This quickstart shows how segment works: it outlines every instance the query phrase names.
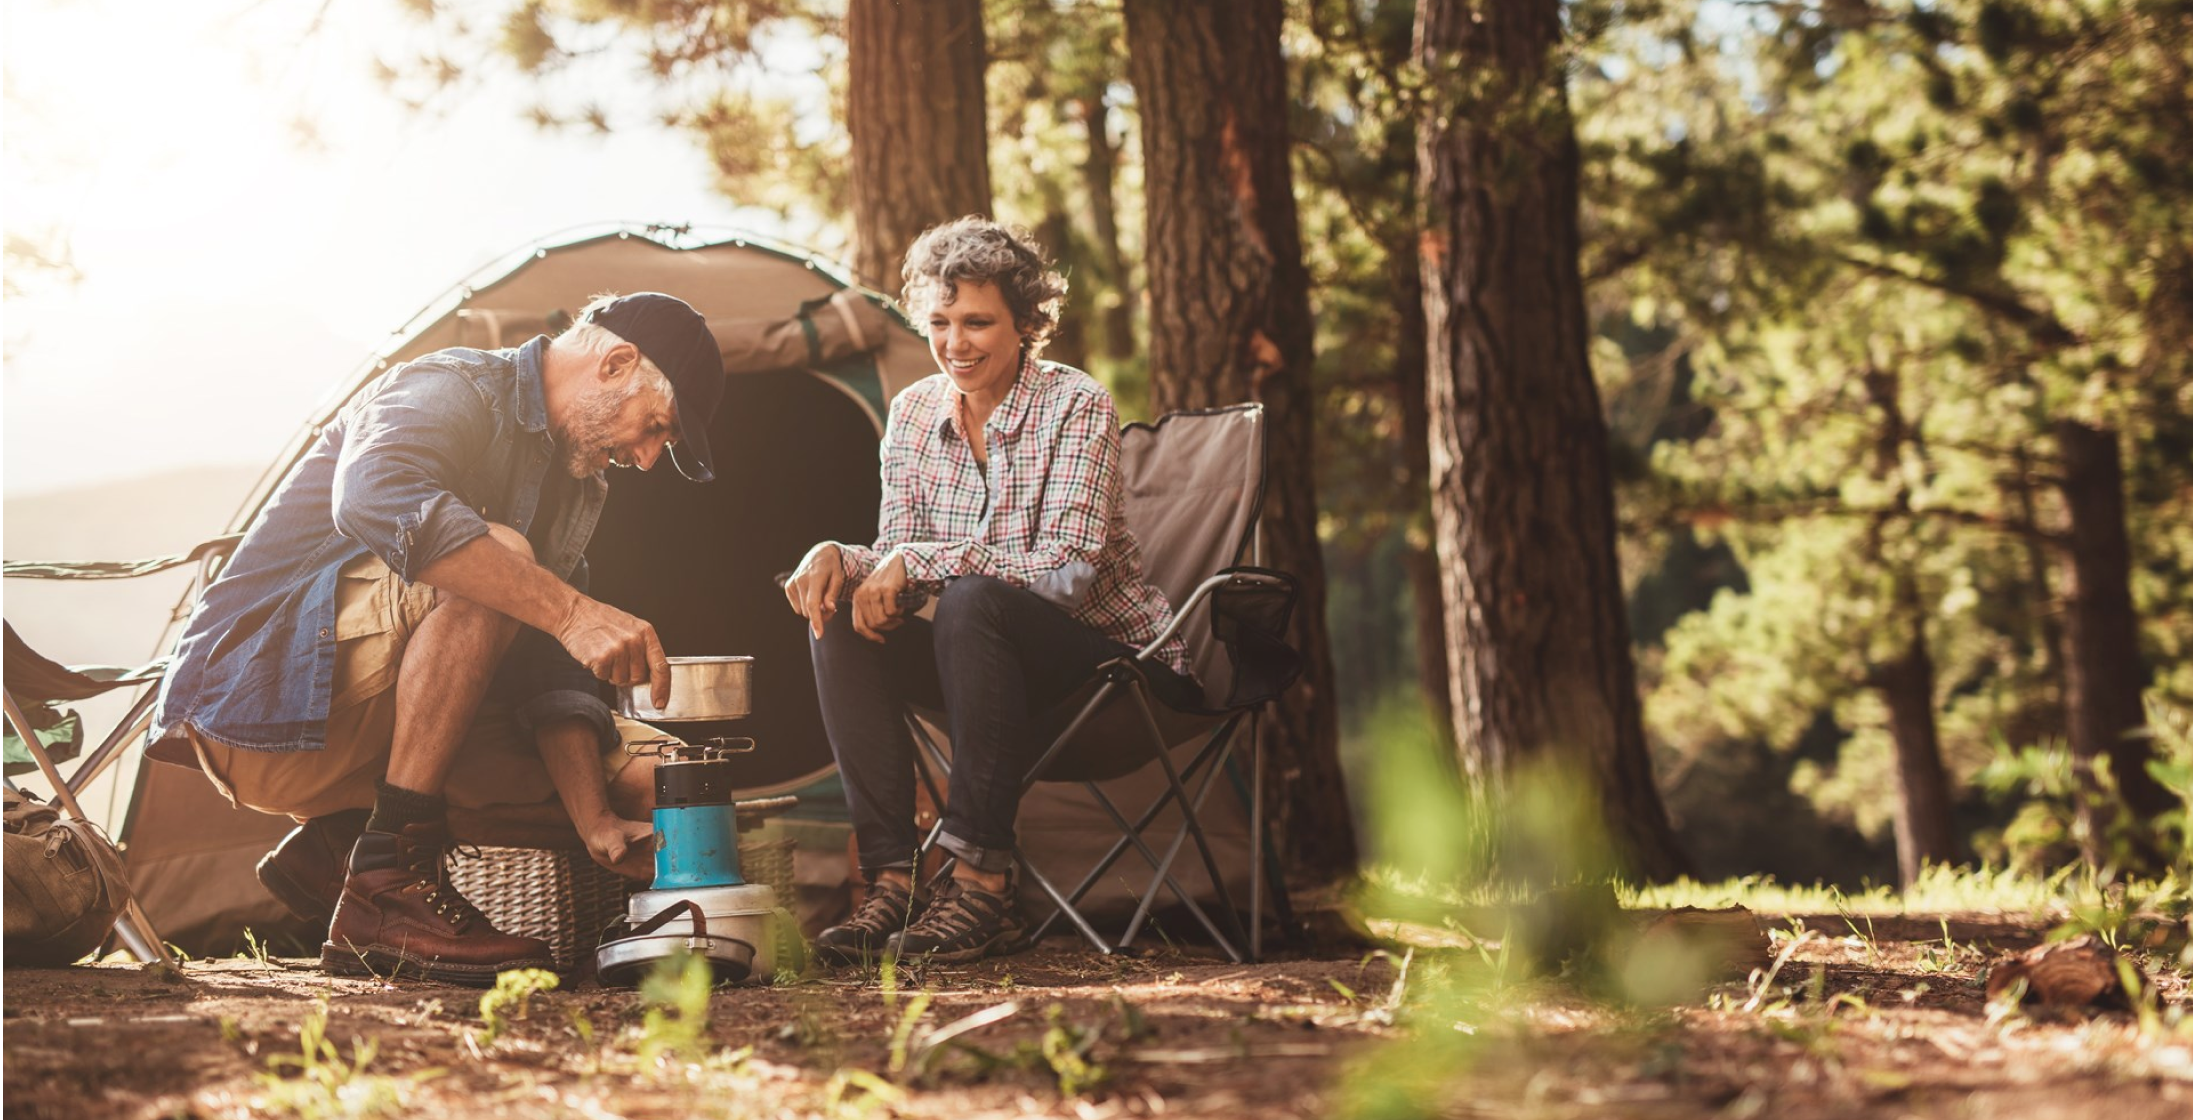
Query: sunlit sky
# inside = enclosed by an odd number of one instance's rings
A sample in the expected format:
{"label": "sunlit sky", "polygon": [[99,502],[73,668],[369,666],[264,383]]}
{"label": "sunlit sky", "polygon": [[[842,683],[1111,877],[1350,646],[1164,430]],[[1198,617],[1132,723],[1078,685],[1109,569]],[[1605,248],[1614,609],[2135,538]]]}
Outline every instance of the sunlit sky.
{"label": "sunlit sky", "polygon": [[[396,0],[4,0],[5,117],[0,119],[0,223],[9,235],[64,237],[80,281],[11,273],[11,285],[33,290],[5,302],[4,483],[9,495],[51,491],[207,463],[263,465],[287,444],[315,402],[432,297],[509,250],[568,227],[620,220],[730,225],[801,238],[764,211],[738,208],[710,190],[711,170],[691,139],[659,128],[622,129],[610,135],[535,129],[524,117],[530,95],[505,67],[425,113],[408,112],[373,78],[375,57],[417,57],[426,34]],[[588,98],[633,109],[619,120],[649,119],[641,78],[585,90]]]}

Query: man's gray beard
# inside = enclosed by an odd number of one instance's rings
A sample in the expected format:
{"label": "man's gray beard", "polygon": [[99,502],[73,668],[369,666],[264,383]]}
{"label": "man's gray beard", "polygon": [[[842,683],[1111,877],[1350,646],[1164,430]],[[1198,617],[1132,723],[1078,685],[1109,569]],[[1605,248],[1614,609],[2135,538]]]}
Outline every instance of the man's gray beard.
{"label": "man's gray beard", "polygon": [[574,415],[568,424],[559,427],[556,433],[556,443],[563,456],[564,469],[572,478],[585,479],[597,472],[591,461],[610,441],[609,429],[617,414],[632,394],[604,389],[584,396],[574,406]]}

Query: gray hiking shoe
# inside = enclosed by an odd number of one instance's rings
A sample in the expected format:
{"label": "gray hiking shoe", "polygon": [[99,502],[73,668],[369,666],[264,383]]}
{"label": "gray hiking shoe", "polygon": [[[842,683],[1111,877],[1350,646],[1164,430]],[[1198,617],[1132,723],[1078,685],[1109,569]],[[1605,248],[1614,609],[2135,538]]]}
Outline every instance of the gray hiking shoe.
{"label": "gray hiking shoe", "polygon": [[846,921],[823,930],[815,939],[816,956],[825,961],[840,964],[855,964],[878,957],[885,951],[888,939],[907,928],[912,913],[917,909],[912,890],[892,882],[880,882],[869,885],[861,906]]}
{"label": "gray hiking shoe", "polygon": [[1011,879],[1002,895],[964,884],[954,877],[937,888],[935,899],[914,923],[888,940],[885,950],[903,959],[920,958],[944,964],[973,961],[992,954],[1010,951],[1023,931],[1014,903]]}

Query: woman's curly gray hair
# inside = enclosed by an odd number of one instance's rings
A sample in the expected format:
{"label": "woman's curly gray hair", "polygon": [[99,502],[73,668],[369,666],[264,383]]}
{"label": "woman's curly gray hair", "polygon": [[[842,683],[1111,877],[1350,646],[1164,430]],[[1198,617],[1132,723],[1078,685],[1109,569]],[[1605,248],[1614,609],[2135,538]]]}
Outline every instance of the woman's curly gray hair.
{"label": "woman's curly gray hair", "polygon": [[903,269],[905,305],[916,315],[917,325],[925,325],[926,311],[932,300],[941,305],[955,301],[962,282],[990,283],[999,288],[1017,328],[1025,337],[1032,356],[1039,353],[1056,331],[1059,313],[1069,286],[1026,230],[972,215],[934,226],[919,236],[907,253]]}

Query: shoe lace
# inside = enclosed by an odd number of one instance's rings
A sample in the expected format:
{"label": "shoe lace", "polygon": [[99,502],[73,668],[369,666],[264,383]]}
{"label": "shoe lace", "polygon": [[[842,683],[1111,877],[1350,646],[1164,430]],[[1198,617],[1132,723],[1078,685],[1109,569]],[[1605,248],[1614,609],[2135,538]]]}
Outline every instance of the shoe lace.
{"label": "shoe lace", "polygon": [[985,892],[970,892],[955,880],[940,888],[937,903],[930,908],[915,925],[914,929],[925,935],[945,939],[955,938],[977,930],[996,921],[1001,911],[1000,901]]}
{"label": "shoe lace", "polygon": [[870,887],[861,905],[847,924],[869,932],[885,932],[902,926],[910,909],[911,893],[904,889],[880,884]]}
{"label": "shoe lace", "polygon": [[413,858],[407,868],[419,877],[402,889],[423,894],[423,901],[438,915],[450,923],[453,931],[462,934],[475,919],[484,920],[484,915],[455,886],[451,879],[450,868],[454,858],[480,859],[484,856],[475,845],[461,843],[439,850],[422,846],[411,851]]}

